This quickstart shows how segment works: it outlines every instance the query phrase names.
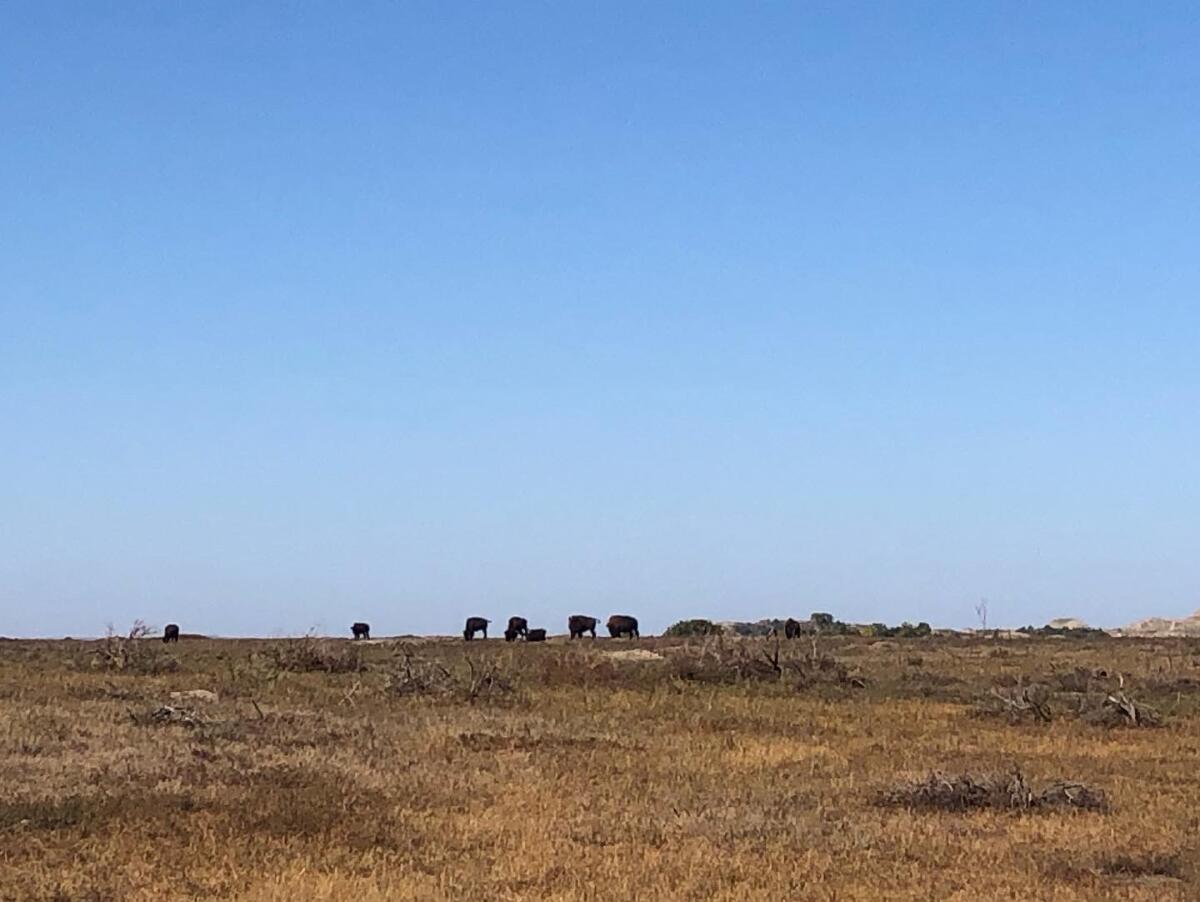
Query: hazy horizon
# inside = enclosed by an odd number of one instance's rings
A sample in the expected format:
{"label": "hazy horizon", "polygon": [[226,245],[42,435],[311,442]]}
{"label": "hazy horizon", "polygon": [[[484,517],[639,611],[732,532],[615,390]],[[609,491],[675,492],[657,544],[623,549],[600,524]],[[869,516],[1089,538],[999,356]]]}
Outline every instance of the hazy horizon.
{"label": "hazy horizon", "polygon": [[1200,14],[1187,4],[697,6],[693,4],[252,6],[14,2],[0,8],[0,423],[0,636],[96,635],[139,619],[217,635],[347,634],[351,621],[368,620],[377,633],[454,634],[467,615],[523,616],[558,633],[569,613],[635,613],[653,634],[680,618],[746,620],[827,611],[846,621],[972,626],[983,597],[994,625],[1017,626],[1067,616],[1110,627],[1148,616],[1184,617],[1200,607],[1200,451],[1199,60]]}

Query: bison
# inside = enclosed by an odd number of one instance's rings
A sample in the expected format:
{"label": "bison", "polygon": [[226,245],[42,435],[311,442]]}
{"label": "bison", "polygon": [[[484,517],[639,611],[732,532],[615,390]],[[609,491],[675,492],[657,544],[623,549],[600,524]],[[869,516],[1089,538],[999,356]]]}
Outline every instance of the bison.
{"label": "bison", "polygon": [[541,628],[535,629],[527,630],[525,637],[527,642],[541,642],[546,640],[546,630]]}
{"label": "bison", "polygon": [[784,634],[787,639],[794,639],[799,637],[802,631],[801,624],[793,618],[789,617],[785,623],[784,628]]}
{"label": "bison", "polygon": [[578,614],[569,616],[568,623],[570,638],[582,638],[585,633],[589,632],[594,639],[596,636],[596,627],[599,622],[597,618]]}
{"label": "bison", "polygon": [[175,642],[179,642],[180,629],[177,624],[172,623],[165,626],[162,640],[164,643]]}
{"label": "bison", "polygon": [[370,639],[370,629],[369,624],[362,622],[354,622],[351,627],[352,635],[354,639]]}
{"label": "bison", "polygon": [[513,631],[516,635],[525,636],[528,630],[528,624],[526,618],[514,616],[509,618],[507,627],[508,631]]}
{"label": "bison", "polygon": [[465,626],[463,633],[465,640],[469,641],[474,638],[475,632],[482,632],[484,640],[487,638],[487,628],[490,621],[481,617],[468,617]]}
{"label": "bison", "polygon": [[612,615],[608,620],[606,626],[611,637],[616,638],[626,635],[632,638],[639,638],[638,626],[638,622],[636,618],[628,615]]}
{"label": "bison", "polygon": [[518,631],[511,628],[509,628],[504,631],[504,640],[507,642],[515,641],[520,635]]}

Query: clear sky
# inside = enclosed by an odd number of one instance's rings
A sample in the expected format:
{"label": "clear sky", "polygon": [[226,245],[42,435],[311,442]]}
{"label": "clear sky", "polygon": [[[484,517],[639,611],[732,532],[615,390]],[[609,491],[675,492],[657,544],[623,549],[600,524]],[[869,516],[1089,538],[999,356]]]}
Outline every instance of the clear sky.
{"label": "clear sky", "polygon": [[467,614],[526,617],[559,632],[568,613],[636,613],[651,632],[685,616],[744,619],[827,610],[844,619],[972,624],[977,601],[989,598],[992,623],[1016,625],[1068,614],[1111,625],[1149,614],[1185,615],[1200,605],[1200,19],[1194,3],[281,3],[17,2],[0,5],[0,635],[90,635],[140,619],[223,635],[340,632],[364,618],[380,633],[453,633]]}

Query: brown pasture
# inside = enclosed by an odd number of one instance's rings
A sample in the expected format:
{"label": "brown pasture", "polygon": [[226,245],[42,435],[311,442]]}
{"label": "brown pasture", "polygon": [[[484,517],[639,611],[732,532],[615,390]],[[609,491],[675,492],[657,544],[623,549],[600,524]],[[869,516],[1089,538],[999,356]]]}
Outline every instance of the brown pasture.
{"label": "brown pasture", "polygon": [[[2,641],[0,652],[0,899],[143,900],[222,898],[250,900],[679,899],[1177,900],[1200,898],[1200,643],[1184,640],[947,638],[876,641],[858,637],[815,640],[731,639],[515,643],[450,640],[216,640]],[[1074,780],[1104,794],[1108,810],[905,807],[896,788],[943,775],[1007,774],[1016,770],[1035,787]],[[1157,727],[1093,717],[1113,692],[1153,714]],[[1037,716],[1002,700],[1033,697]],[[216,693],[216,701],[182,694],[198,689]]]}

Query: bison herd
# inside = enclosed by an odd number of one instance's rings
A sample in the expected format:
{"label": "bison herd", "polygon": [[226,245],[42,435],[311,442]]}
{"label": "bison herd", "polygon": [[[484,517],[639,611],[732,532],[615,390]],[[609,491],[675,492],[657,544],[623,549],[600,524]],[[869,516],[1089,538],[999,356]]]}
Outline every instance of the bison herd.
{"label": "bison herd", "polygon": [[[530,628],[525,617],[514,616],[509,618],[503,636],[506,643],[522,639],[528,642],[541,642],[547,639],[547,631],[543,628]],[[611,615],[606,623],[609,635],[614,638],[626,637],[633,638],[640,637],[637,618],[627,615]],[[568,630],[571,639],[582,638],[587,634],[595,638],[598,618],[585,615],[571,615],[568,619]],[[490,620],[482,617],[473,616],[467,618],[462,634],[465,641],[472,641],[477,634],[487,639]],[[368,639],[370,635],[369,623],[357,622],[350,627],[354,639]]]}
{"label": "bison herd", "polygon": [[[504,634],[504,640],[510,642],[520,639],[529,642],[541,642],[547,639],[547,631],[543,628],[529,628],[526,618],[515,616],[509,618]],[[640,636],[637,618],[627,615],[611,615],[605,624],[610,636],[614,638],[627,637],[636,639]],[[587,634],[596,639],[596,628],[599,623],[598,618],[579,614],[568,617],[568,630],[571,639],[582,638]],[[471,641],[478,633],[486,640],[489,622],[485,617],[467,617],[463,633],[464,640]],[[370,625],[365,622],[356,622],[351,625],[351,632],[354,640],[370,638]],[[179,642],[180,627],[172,622],[165,627],[162,642]]]}

